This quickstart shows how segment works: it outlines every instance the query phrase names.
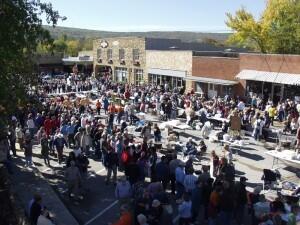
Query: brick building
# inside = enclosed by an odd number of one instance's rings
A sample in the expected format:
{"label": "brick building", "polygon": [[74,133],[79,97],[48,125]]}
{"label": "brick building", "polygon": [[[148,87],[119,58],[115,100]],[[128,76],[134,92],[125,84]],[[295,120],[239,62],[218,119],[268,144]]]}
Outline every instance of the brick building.
{"label": "brick building", "polygon": [[230,94],[236,93],[239,86],[237,81],[236,81],[235,77],[239,72],[239,65],[240,61],[237,53],[233,52],[193,52],[192,69],[192,76],[185,79],[193,81],[192,87],[195,91],[206,95],[209,97],[217,96],[218,95],[222,96],[226,94]]}
{"label": "brick building", "polygon": [[296,96],[300,96],[300,90],[299,86],[300,82],[300,55],[258,54],[239,54],[240,62],[240,73],[235,77],[239,80],[245,95],[251,95],[254,93],[259,94],[266,100],[269,98],[276,102],[280,101],[281,99],[288,98],[294,99]]}
{"label": "brick building", "polygon": [[183,86],[188,90],[193,89],[197,92],[207,95],[208,97],[229,95],[245,97],[250,96],[254,93],[261,96],[265,99],[270,98],[276,102],[283,98],[291,98],[295,96],[300,96],[300,55],[286,55],[264,54],[242,53],[245,49],[232,50],[201,43],[186,43],[176,39],[164,39],[129,37],[125,38],[112,38],[95,40],[93,48],[94,64],[93,63],[95,73],[102,73],[111,75],[114,81],[132,83],[136,84],[149,83],[156,85],[163,85],[168,84],[170,88]]}

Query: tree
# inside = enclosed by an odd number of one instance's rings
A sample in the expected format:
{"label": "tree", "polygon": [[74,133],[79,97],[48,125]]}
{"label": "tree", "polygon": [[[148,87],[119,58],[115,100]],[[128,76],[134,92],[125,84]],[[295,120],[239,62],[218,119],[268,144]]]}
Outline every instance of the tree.
{"label": "tree", "polygon": [[45,45],[50,44],[52,40],[48,31],[44,29],[43,30],[41,17],[44,16],[49,24],[55,26],[59,19],[66,19],[59,15],[59,13],[53,9],[51,3],[43,3],[38,0],[33,0],[29,1],[25,0],[2,0],[0,6],[0,74],[0,117],[3,118],[5,114],[15,110],[17,106],[23,102],[26,95],[27,88],[37,78],[32,76],[33,67],[32,58],[39,44]]}
{"label": "tree", "polygon": [[77,40],[71,40],[67,41],[67,52],[69,55],[70,56],[76,56],[78,55],[79,47],[79,41]]}
{"label": "tree", "polygon": [[254,16],[243,8],[237,11],[235,15],[227,13],[227,18],[226,25],[234,31],[234,32],[229,38],[228,42],[236,44],[243,47],[246,47],[266,53],[287,53],[296,54],[300,53],[300,0],[268,0],[264,11],[261,17],[257,20],[255,20]]}
{"label": "tree", "polygon": [[53,51],[56,52],[60,52],[64,53],[66,52],[68,47],[66,41],[65,41],[62,39],[56,39],[58,40],[54,40],[53,45]]}

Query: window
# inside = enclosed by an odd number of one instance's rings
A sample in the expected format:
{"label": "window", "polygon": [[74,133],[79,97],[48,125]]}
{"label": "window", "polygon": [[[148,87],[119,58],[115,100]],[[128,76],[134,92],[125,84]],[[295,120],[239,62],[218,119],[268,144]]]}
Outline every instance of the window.
{"label": "window", "polygon": [[112,50],[113,49],[107,49],[107,60],[112,60],[112,52],[113,54]]}
{"label": "window", "polygon": [[97,49],[97,59],[98,61],[102,59],[102,49]]}
{"label": "window", "polygon": [[139,49],[133,49],[133,61],[138,61],[139,59]]}
{"label": "window", "polygon": [[139,85],[143,83],[143,70],[141,69],[134,69],[135,84],[135,85]]}
{"label": "window", "polygon": [[120,61],[125,60],[125,50],[123,49],[119,49],[119,59]]}
{"label": "window", "polygon": [[128,77],[127,75],[128,73],[126,68],[118,67],[116,67],[115,70],[115,81],[120,82],[127,82],[127,77]]}

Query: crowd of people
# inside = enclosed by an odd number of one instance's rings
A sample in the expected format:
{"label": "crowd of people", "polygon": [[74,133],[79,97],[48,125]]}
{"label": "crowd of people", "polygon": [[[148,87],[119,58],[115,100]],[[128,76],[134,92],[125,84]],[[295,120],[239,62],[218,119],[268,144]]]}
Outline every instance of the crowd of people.
{"label": "crowd of people", "polygon": [[[203,139],[198,147],[190,138],[187,142],[183,151],[188,158],[186,162],[181,161],[175,152],[161,156],[162,141],[174,135],[178,138],[176,131],[170,132],[168,137],[164,137],[157,123],[140,118],[137,113],[147,113],[158,116],[162,120],[170,120],[185,116],[188,125],[195,127],[196,121],[205,124],[212,115],[228,119],[228,122],[223,122],[221,131],[226,134],[236,130],[239,137],[241,129],[250,130],[256,140],[268,139],[269,129],[276,119],[284,124],[283,131],[295,134],[300,144],[300,131],[298,118],[300,105],[290,100],[282,101],[276,105],[271,101],[265,102],[252,98],[248,100],[237,97],[233,98],[228,95],[222,98],[207,99],[183,88],[169,89],[168,85],[157,87],[150,85],[139,86],[115,83],[108,79],[75,79],[71,77],[62,80],[56,79],[41,82],[35,93],[41,105],[29,104],[10,116],[7,135],[1,138],[1,142],[6,143],[7,159],[6,163],[9,169],[12,156],[17,157],[16,142],[25,156],[25,167],[32,166],[33,144],[40,145],[41,155],[46,166],[51,166],[54,159],[64,167],[69,198],[83,200],[84,196],[83,189],[90,159],[95,158],[100,159],[107,172],[104,185],[112,185],[115,189],[115,197],[119,200],[121,217],[114,225],[146,225],[173,224],[173,210],[178,211],[180,225],[195,224],[225,225],[236,224],[244,224],[248,218],[252,221],[248,224],[275,225],[284,224],[280,216],[287,211],[281,198],[268,203],[258,187],[251,193],[246,191],[246,177],[240,177],[239,181],[235,182],[235,171],[229,146],[224,146],[224,155],[218,155],[206,145]],[[51,224],[47,210],[42,205],[40,196],[35,196],[30,205],[28,214],[33,225]],[[212,174],[208,166],[203,165],[201,170],[196,170],[192,164],[196,155],[200,157],[207,152],[211,154]],[[291,204],[286,225],[296,225],[297,205]],[[99,94],[89,93],[86,98],[78,97],[73,93],[52,97],[47,94],[85,91],[94,90]],[[130,131],[130,126],[135,126],[135,131],[140,132],[139,137]],[[178,115],[178,108],[184,109],[184,114]],[[65,149],[71,149],[71,151],[67,155]],[[174,201],[178,207],[174,208]],[[42,220],[50,223],[38,222]]]}

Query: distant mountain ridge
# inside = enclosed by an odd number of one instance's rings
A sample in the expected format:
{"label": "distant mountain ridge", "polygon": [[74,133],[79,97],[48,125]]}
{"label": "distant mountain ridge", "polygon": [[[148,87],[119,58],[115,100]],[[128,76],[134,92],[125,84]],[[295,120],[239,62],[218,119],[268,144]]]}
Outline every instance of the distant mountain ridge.
{"label": "distant mountain ridge", "polygon": [[107,31],[93,30],[77,28],[62,27],[58,26],[54,28],[51,26],[46,26],[45,24],[44,28],[50,31],[51,35],[55,38],[57,38],[64,34],[68,36],[69,38],[82,39],[90,38],[94,39],[98,38],[119,37],[126,37],[133,36],[153,38],[162,38],[179,39],[185,42],[202,42],[210,39],[218,42],[223,43],[229,38],[230,33],[213,33],[197,32],[175,31],[159,31],[137,32],[121,32]]}

